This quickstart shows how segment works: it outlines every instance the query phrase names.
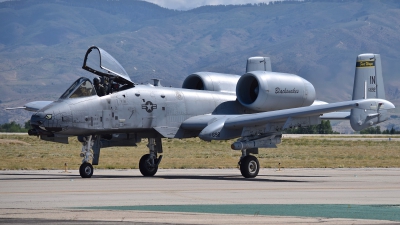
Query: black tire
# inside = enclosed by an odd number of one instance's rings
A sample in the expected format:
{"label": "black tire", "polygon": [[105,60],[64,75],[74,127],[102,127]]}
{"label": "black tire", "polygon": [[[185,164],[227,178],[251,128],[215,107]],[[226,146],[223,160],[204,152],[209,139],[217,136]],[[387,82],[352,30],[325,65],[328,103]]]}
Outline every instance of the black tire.
{"label": "black tire", "polygon": [[139,169],[143,176],[153,176],[157,173],[158,167],[158,165],[152,167],[148,161],[150,157],[150,154],[146,154],[142,156],[139,162]]}
{"label": "black tire", "polygon": [[250,155],[246,156],[240,161],[240,170],[243,177],[248,178],[253,178],[257,176],[259,172],[259,168],[260,168],[258,159],[254,156]]}
{"label": "black tire", "polygon": [[86,163],[81,164],[80,168],[79,169],[80,176],[83,178],[91,178],[91,177],[93,174],[93,166],[89,163],[86,162]]}

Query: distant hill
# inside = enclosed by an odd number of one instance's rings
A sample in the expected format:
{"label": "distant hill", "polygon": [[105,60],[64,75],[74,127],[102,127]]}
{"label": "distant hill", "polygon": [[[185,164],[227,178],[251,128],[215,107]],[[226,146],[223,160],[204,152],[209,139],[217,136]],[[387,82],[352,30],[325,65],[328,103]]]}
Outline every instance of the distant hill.
{"label": "distant hill", "polygon": [[[380,53],[382,58],[387,98],[397,104],[400,103],[400,62],[400,1],[310,1],[234,6],[206,6],[187,11],[169,10],[147,2],[131,0],[108,1],[104,0],[48,0],[44,1],[26,0],[0,2],[0,80],[0,108],[19,106],[27,102],[37,100],[56,100],[75,79],[81,76],[94,77],[81,69],[84,54],[89,46],[96,45],[106,50],[120,62],[136,83],[149,82],[152,77],[161,78],[164,85],[179,87],[186,76],[196,71],[212,71],[226,73],[242,74],[245,70],[246,58],[253,56],[271,56],[273,70],[298,74],[314,84],[319,100],[330,101],[351,100],[355,61],[357,54],[370,52]],[[30,113],[19,111],[8,112],[0,110],[0,123],[9,122],[15,120],[21,123],[29,118]]]}

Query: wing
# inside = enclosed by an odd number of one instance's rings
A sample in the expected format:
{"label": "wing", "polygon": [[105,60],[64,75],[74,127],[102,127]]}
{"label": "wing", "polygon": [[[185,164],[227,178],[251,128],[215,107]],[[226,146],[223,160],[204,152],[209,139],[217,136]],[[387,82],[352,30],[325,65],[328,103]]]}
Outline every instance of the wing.
{"label": "wing", "polygon": [[32,101],[34,102],[30,102],[21,107],[7,108],[5,109],[7,110],[24,109],[28,111],[32,111],[35,112],[45,107],[53,102],[54,101]]}
{"label": "wing", "polygon": [[[342,119],[346,119],[349,117],[349,113],[331,113],[332,112],[356,108],[368,110],[372,109],[377,111],[395,108],[395,106],[389,101],[382,99],[362,99],[356,100],[319,105],[318,105],[266,112],[252,114],[236,115],[207,115],[194,117],[189,119],[182,124],[183,129],[198,129],[204,127],[199,135],[200,138],[207,141],[214,140],[223,140],[243,136],[244,128],[259,127],[265,127],[274,123],[280,130],[288,128],[293,124],[300,123],[308,120],[311,125],[313,120],[319,120],[321,116],[324,119],[331,118]],[[270,126],[268,129],[273,130],[278,128]],[[326,113],[330,113],[325,118],[322,115]]]}
{"label": "wing", "polygon": [[360,100],[356,100],[334,103],[322,105],[316,105],[275,111],[253,114],[242,115],[237,117],[228,119],[225,123],[225,128],[241,128],[251,126],[256,126],[261,124],[265,124],[269,122],[284,119],[291,117],[303,117],[318,116],[326,113],[343,110],[356,108],[367,109],[377,109],[379,104],[381,109],[388,109],[396,107],[392,103],[386,100],[380,99],[364,99]]}

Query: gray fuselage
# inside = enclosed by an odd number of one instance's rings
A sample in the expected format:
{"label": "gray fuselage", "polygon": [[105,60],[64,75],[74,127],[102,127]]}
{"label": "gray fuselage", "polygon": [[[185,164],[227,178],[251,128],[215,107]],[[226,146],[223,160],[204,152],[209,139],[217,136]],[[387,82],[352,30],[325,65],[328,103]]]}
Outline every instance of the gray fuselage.
{"label": "gray fuselage", "polygon": [[199,115],[211,114],[216,115],[222,114],[225,115],[250,113],[252,110],[247,109],[236,101],[236,95],[231,93],[227,93],[199,90],[180,89],[148,85],[139,85],[126,90],[100,97],[96,95],[86,97],[61,99],[49,105],[38,112],[35,116],[42,118],[51,117],[43,120],[42,127],[59,134],[68,135],[81,135],[115,133],[131,133],[138,132],[157,127],[168,127],[179,128],[183,122],[189,118]]}

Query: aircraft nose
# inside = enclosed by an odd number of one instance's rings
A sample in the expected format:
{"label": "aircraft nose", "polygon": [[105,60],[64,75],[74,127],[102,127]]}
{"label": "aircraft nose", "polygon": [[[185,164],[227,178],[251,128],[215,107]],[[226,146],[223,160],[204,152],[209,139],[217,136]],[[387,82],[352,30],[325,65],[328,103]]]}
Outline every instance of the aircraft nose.
{"label": "aircraft nose", "polygon": [[40,135],[44,134],[48,135],[52,135],[57,132],[61,132],[63,130],[63,126],[66,126],[63,117],[67,117],[71,113],[68,105],[63,103],[53,102],[52,104],[42,109],[31,116],[31,121],[30,123],[33,129],[29,130],[31,135]]}
{"label": "aircraft nose", "polygon": [[37,112],[37,113],[31,116],[31,118],[30,122],[32,126],[42,126],[44,123],[46,119],[45,120],[46,114],[43,112]]}
{"label": "aircraft nose", "polygon": [[46,116],[47,114],[43,112],[38,112],[31,116],[30,124],[33,129],[30,129],[28,132],[29,135],[33,135],[35,136],[45,134],[51,134],[44,128],[47,126],[46,121]]}

